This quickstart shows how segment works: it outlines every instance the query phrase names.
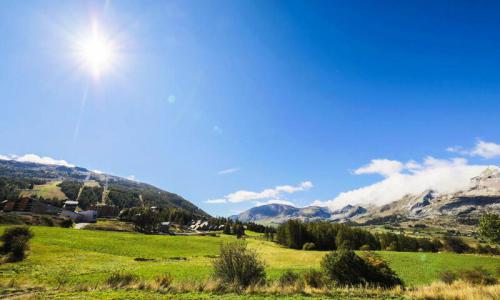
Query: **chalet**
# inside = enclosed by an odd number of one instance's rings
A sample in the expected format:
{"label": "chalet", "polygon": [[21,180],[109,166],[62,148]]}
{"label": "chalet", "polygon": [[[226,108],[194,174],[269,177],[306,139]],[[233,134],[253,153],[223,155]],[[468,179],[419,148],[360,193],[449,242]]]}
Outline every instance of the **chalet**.
{"label": "chalet", "polygon": [[77,201],[68,200],[64,202],[63,209],[74,212],[78,206],[79,202]]}
{"label": "chalet", "polygon": [[100,218],[113,218],[118,216],[120,212],[120,211],[119,207],[115,205],[105,204],[97,204],[90,206],[90,210],[93,210],[97,212],[97,217]]}
{"label": "chalet", "polygon": [[171,224],[170,222],[161,222],[160,225],[159,232],[162,233],[166,234],[170,234],[170,230]]}
{"label": "chalet", "polygon": [[22,198],[6,200],[2,202],[2,210],[5,212],[27,213],[38,214],[45,214],[56,215],[61,212],[61,208],[55,206],[41,201],[37,199],[29,197],[20,197]]}

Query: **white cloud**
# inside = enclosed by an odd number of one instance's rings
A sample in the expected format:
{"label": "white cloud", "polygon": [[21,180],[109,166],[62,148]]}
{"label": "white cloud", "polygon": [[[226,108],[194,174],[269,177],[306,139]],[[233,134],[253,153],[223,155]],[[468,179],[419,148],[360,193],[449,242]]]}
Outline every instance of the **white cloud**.
{"label": "white cloud", "polygon": [[273,200],[269,200],[265,202],[261,202],[259,201],[255,202],[255,206],[260,206],[272,204],[278,204],[294,206],[294,207],[296,206],[295,204],[291,202],[286,200],[275,199]]}
{"label": "white cloud", "polygon": [[365,174],[379,174],[386,177],[396,174],[403,170],[404,166],[401,162],[395,160],[381,159],[374,159],[368,164],[362,167],[355,170],[354,173],[358,175]]}
{"label": "white cloud", "polygon": [[458,153],[464,155],[475,156],[479,156],[488,159],[494,158],[500,156],[500,145],[492,142],[487,142],[480,140],[476,143],[474,148],[470,150],[466,150],[459,146],[449,147],[446,150],[449,152]]}
{"label": "white cloud", "polygon": [[3,160],[11,160],[21,162],[26,162],[42,164],[51,165],[56,165],[68,167],[75,167],[75,165],[71,164],[64,160],[57,160],[50,157],[44,156],[46,157],[41,157],[35,154],[26,154],[21,156],[13,155],[0,155],[0,159]]}
{"label": "white cloud", "polygon": [[227,200],[225,199],[210,199],[212,200],[207,200],[206,203],[211,204],[220,204],[227,203]]}
{"label": "white cloud", "polygon": [[429,156],[424,159],[423,163],[419,164],[413,161],[407,163],[402,172],[393,174],[378,182],[368,186],[341,193],[333,199],[325,201],[315,201],[312,205],[327,206],[332,209],[337,209],[343,207],[348,204],[355,205],[373,205],[380,206],[400,199],[407,194],[418,194],[428,189],[432,189],[439,193],[449,193],[458,191],[468,187],[470,183],[471,178],[478,175],[489,166],[481,165],[469,165],[466,159],[458,158],[447,160],[437,159]]}
{"label": "white cloud", "polygon": [[[237,203],[247,201],[267,199],[277,200],[282,194],[290,194],[302,191],[306,191],[312,188],[313,186],[312,182],[308,181],[305,181],[295,186],[287,185],[277,186],[273,188],[265,189],[259,192],[257,192],[242,190],[229,194],[225,196],[221,199],[215,199],[218,200],[226,200],[226,202]],[[214,202],[215,200],[208,200],[207,203],[226,203],[221,201]]]}
{"label": "white cloud", "polygon": [[225,175],[234,173],[239,171],[241,169],[239,168],[228,168],[230,169],[225,169],[218,172],[216,173],[219,175]]}
{"label": "white cloud", "polygon": [[488,159],[500,156],[500,145],[495,143],[490,142],[486,142],[479,140],[475,147],[471,152],[470,154],[474,156],[480,156]]}

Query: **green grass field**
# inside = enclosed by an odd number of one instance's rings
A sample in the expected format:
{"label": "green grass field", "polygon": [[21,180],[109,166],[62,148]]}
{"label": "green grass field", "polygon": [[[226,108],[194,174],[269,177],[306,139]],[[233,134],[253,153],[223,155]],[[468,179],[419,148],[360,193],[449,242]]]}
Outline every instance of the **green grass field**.
{"label": "green grass field", "polygon": [[[212,272],[211,262],[218,253],[219,245],[223,242],[234,240],[232,236],[211,237],[207,236],[172,236],[146,235],[131,233],[69,229],[39,226],[31,228],[36,235],[31,243],[31,253],[24,262],[0,265],[0,281],[6,283],[14,279],[20,283],[56,287],[61,284],[69,285],[82,283],[97,284],[104,282],[109,275],[116,271],[126,271],[137,275],[143,280],[151,280],[160,274],[168,272],[174,276],[176,281],[191,280],[202,280],[208,278]],[[500,259],[493,257],[444,253],[405,253],[384,251],[379,253],[389,262],[391,266],[409,286],[428,284],[438,279],[439,271],[469,269],[481,265],[494,273],[500,266]],[[285,269],[300,270],[311,268],[319,268],[320,261],[325,252],[315,251],[301,251],[283,248],[273,243],[254,238],[247,238],[249,247],[256,250],[265,262],[268,278],[277,278]],[[149,261],[135,261],[136,258],[152,259]]]}
{"label": "green grass field", "polygon": [[65,194],[63,193],[58,185],[62,182],[60,181],[54,181],[41,185],[35,185],[32,190],[26,190],[22,191],[21,195],[26,196],[37,196],[42,197],[46,199],[54,199],[63,200],[67,198]]}

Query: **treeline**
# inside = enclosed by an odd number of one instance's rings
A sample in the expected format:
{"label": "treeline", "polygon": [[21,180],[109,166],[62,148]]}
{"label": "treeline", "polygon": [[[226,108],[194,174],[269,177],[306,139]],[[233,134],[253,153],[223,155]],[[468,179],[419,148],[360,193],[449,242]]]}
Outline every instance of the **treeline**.
{"label": "treeline", "polygon": [[16,199],[19,197],[21,190],[26,189],[33,189],[34,185],[38,185],[47,183],[43,180],[32,178],[23,179],[21,178],[16,178],[0,177],[0,201],[11,199]]}
{"label": "treeline", "polygon": [[154,210],[147,208],[133,207],[135,208],[129,208],[122,210],[119,216],[120,220],[134,223],[134,225],[137,231],[145,233],[153,233],[158,232],[161,222],[170,222],[182,225],[188,225],[193,219],[193,213],[184,209],[176,208],[161,208]]}
{"label": "treeline", "polygon": [[239,237],[245,234],[244,230],[247,230],[259,233],[263,233],[266,239],[271,240],[274,238],[275,228],[268,226],[263,225],[252,222],[244,223],[240,221],[222,217],[212,218],[208,220],[209,228],[213,228],[222,229],[224,234],[229,234],[239,236]]}
{"label": "treeline", "polygon": [[436,252],[441,250],[460,253],[469,252],[474,251],[464,241],[456,237],[446,237],[441,240],[437,238],[432,239],[424,238],[417,238],[406,236],[402,234],[386,233],[381,233],[373,234],[366,230],[358,228],[352,228],[344,224],[334,224],[326,222],[321,222],[305,223],[298,220],[291,220],[282,224],[277,228],[276,239],[278,243],[290,248],[310,250],[314,249],[319,250],[378,250],[397,251],[414,252],[418,251],[429,252]]}

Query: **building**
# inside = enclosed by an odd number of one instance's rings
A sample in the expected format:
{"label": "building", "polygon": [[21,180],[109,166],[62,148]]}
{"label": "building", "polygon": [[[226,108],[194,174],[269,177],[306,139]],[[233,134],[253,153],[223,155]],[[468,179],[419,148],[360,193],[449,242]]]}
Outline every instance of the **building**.
{"label": "building", "polygon": [[64,202],[63,209],[74,212],[78,206],[79,201],[76,201],[68,200]]}
{"label": "building", "polygon": [[161,233],[170,234],[170,229],[171,223],[169,222],[161,222],[160,225],[159,232]]}
{"label": "building", "polygon": [[43,214],[56,215],[61,212],[61,208],[55,206],[41,201],[37,199],[29,197],[20,197],[22,198],[6,200],[2,202],[2,210],[5,212],[29,213],[36,214]]}

